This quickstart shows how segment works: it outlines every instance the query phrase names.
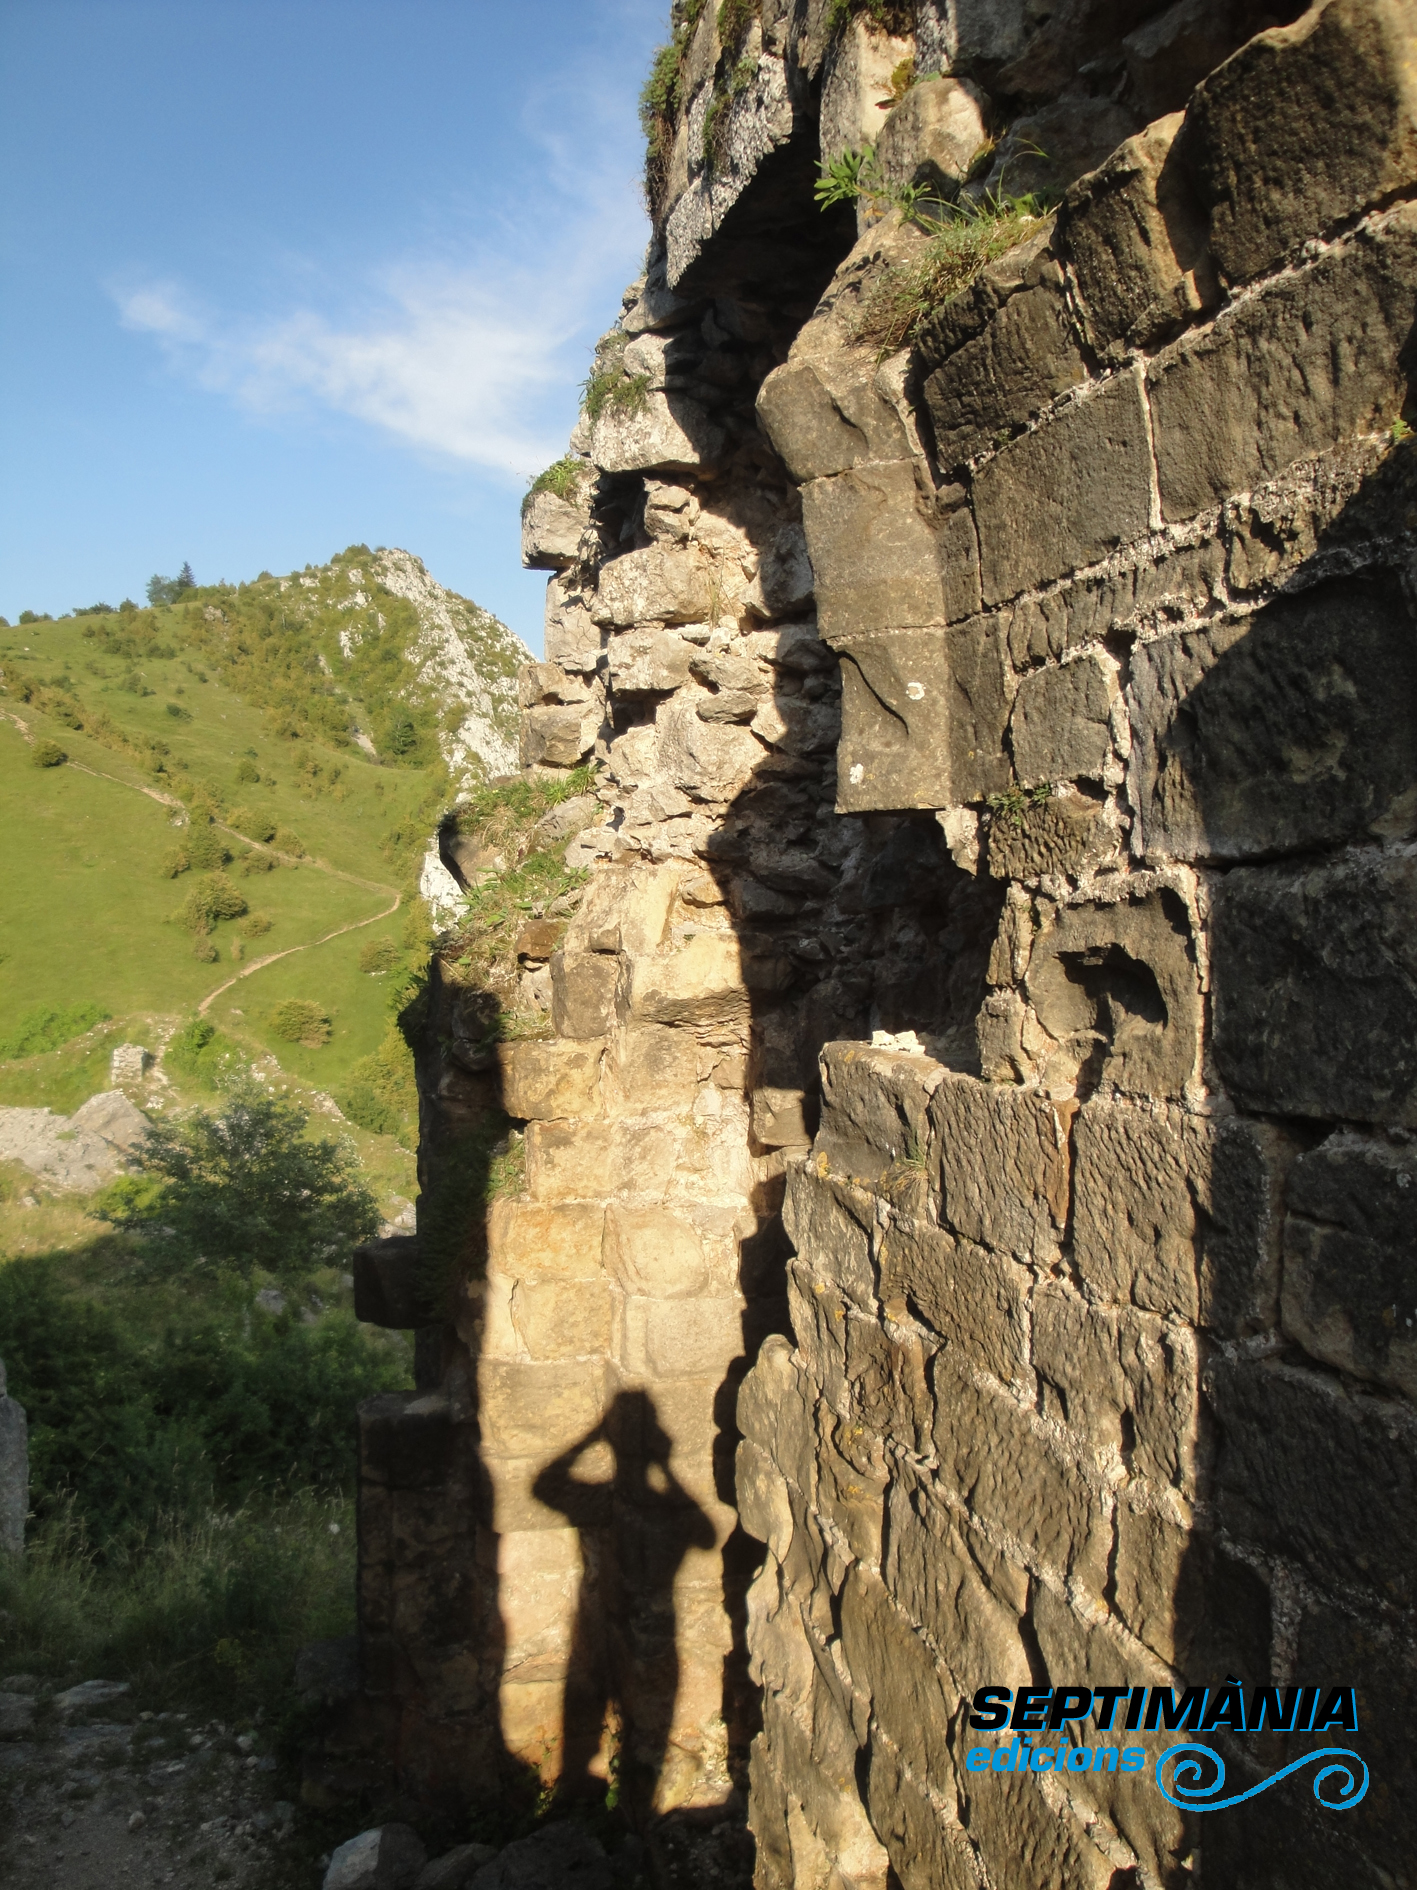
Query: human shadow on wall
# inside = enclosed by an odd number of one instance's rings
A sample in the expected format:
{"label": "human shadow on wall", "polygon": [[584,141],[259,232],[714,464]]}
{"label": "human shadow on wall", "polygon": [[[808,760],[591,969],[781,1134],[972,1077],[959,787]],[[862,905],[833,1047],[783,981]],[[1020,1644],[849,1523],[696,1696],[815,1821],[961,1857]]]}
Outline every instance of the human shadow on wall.
{"label": "human shadow on wall", "polygon": [[[672,1445],[647,1391],[620,1390],[603,1420],[542,1470],[533,1484],[533,1495],[581,1533],[583,1563],[563,1704],[565,1741],[557,1796],[572,1798],[605,1791],[605,1778],[593,1773],[607,1724],[632,1722],[633,1754],[619,1759],[639,1776],[626,1780],[635,1800],[649,1801],[665,1755],[679,1688],[675,1578],[688,1552],[714,1547],[713,1523],[669,1468]],[[588,1456],[604,1445],[614,1454],[613,1477],[576,1475]]]}

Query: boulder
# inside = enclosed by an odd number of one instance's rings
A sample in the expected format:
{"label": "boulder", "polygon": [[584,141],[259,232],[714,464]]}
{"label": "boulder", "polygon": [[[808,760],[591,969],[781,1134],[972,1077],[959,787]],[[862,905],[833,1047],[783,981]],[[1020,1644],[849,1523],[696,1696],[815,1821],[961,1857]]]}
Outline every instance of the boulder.
{"label": "boulder", "polygon": [[426,1862],[426,1849],[416,1833],[410,1826],[395,1823],[373,1828],[346,1842],[335,1851],[325,1875],[322,1890],[412,1890]]}
{"label": "boulder", "polygon": [[884,182],[895,190],[911,185],[922,186],[933,195],[952,200],[986,140],[984,117],[989,108],[989,99],[967,80],[935,76],[914,83],[886,119],[876,146],[877,168]]}
{"label": "boulder", "polygon": [[648,390],[637,409],[608,407],[594,423],[591,438],[591,458],[597,467],[608,473],[691,470],[714,463],[721,455],[726,441],[724,431],[697,402],[683,395]]}
{"label": "boulder", "polygon": [[52,1703],[55,1710],[65,1719],[84,1718],[101,1709],[110,1708],[114,1702],[132,1692],[129,1683],[100,1680],[91,1680],[68,1688],[55,1696]]}
{"label": "boulder", "polygon": [[465,1890],[478,1870],[495,1859],[497,1855],[496,1847],[478,1843],[469,1843],[457,1847],[443,1856],[428,1863],[416,1880],[414,1890]]}
{"label": "boulder", "polygon": [[521,562],[529,569],[560,570],[576,562],[580,555],[580,541],[590,524],[589,510],[565,500],[549,490],[530,494],[523,508],[521,520]]}
{"label": "boulder", "polygon": [[602,1845],[582,1825],[567,1821],[545,1825],[532,1836],[513,1842],[469,1879],[469,1890],[611,1890],[615,1880]]}

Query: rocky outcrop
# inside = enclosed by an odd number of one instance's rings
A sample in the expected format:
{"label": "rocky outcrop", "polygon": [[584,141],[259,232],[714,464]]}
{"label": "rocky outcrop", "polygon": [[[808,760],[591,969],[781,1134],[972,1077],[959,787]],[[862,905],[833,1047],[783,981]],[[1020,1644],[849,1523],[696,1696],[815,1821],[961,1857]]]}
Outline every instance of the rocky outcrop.
{"label": "rocky outcrop", "polygon": [[[766,5],[728,46],[732,9],[686,9],[657,245],[599,359],[626,364],[625,393],[578,430],[579,504],[531,529],[528,556],[551,566],[545,660],[523,672],[523,764],[545,770],[596,760],[599,817],[569,844],[589,883],[521,999],[531,1038],[505,1043],[495,1075],[424,1059],[426,1201],[476,1112],[498,1099],[525,1128],[525,1188],[469,1215],[467,1280],[451,1323],[421,1344],[422,1390],[365,1410],[365,1671],[420,1790],[507,1752],[572,1790],[615,1769],[641,1813],[718,1805],[747,1783],[761,1888],[1189,1882],[1199,1827],[1154,1787],[1105,1773],[979,1775],[969,1703],[977,1688],[1356,1685],[1369,1761],[1390,1783],[1345,1819],[1273,1793],[1205,1825],[1206,1871],[1236,1889],[1397,1880],[1406,1868],[1401,1699],[1411,1684],[1411,1595],[1396,1544],[1413,1519],[1414,1421],[1401,1198],[1414,1120],[1410,888],[1417,763],[1411,719],[1413,452],[1405,418],[1417,263],[1408,7],[1334,0],[1286,26],[1221,7],[1014,9],[1000,1],[827,29],[827,8]],[[818,215],[802,156],[859,146],[870,112],[891,168],[854,221]],[[903,180],[974,197],[996,239],[963,267],[888,200]],[[1240,1791],[1314,1745],[1308,1733],[1245,1736],[1215,1733]],[[1051,165],[1053,203],[1000,204],[1024,158]],[[968,108],[1001,139],[973,165],[945,132]],[[435,1033],[462,1003],[450,965],[432,994]],[[1296,127],[1324,125],[1323,153],[1301,165]],[[1140,1729],[1147,1766],[1175,1739]]]}

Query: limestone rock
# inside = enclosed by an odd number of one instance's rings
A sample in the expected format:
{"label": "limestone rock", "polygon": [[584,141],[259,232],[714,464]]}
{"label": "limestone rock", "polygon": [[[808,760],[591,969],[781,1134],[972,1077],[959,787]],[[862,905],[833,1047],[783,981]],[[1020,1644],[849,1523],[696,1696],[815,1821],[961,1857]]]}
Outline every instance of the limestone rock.
{"label": "limestone rock", "polygon": [[986,140],[985,121],[990,101],[968,80],[934,76],[916,81],[886,118],[876,144],[877,168],[883,180],[895,190],[914,184],[943,199],[952,200]]}
{"label": "limestone rock", "polygon": [[1116,669],[1111,659],[1091,653],[1061,667],[1046,667],[1025,677],[1018,688],[1009,725],[1016,775],[1023,786],[1077,780],[1100,781],[1112,748],[1110,718],[1116,691]]}
{"label": "limestone rock", "polygon": [[502,1105],[508,1115],[520,1120],[588,1116],[599,1112],[598,1086],[602,1044],[597,1041],[572,1041],[543,1043],[529,1040],[498,1045],[497,1058],[502,1080]]}
{"label": "limestone rock", "polygon": [[1116,844],[1102,817],[1102,803],[1088,795],[1070,789],[1013,812],[1000,809],[990,817],[987,837],[989,874],[998,879],[1026,879],[1044,875],[1076,877],[1114,852]]}
{"label": "limestone rock", "polygon": [[415,1832],[408,1825],[388,1824],[367,1831],[341,1845],[334,1853],[323,1880],[323,1890],[411,1890],[426,1862],[426,1850]]}
{"label": "limestone rock", "polygon": [[1295,244],[1412,184],[1417,177],[1417,71],[1412,54],[1417,14],[1409,0],[1331,0],[1311,7],[1296,23],[1259,34],[1202,82],[1187,113],[1187,152],[1211,214],[1211,241],[1219,266],[1231,282],[1248,280],[1275,263]]}
{"label": "limestone rock", "polygon": [[112,1051],[110,1061],[110,1080],[116,1088],[126,1083],[137,1083],[141,1081],[151,1061],[151,1053],[140,1045],[126,1043],[116,1046]]}
{"label": "limestone rock", "polygon": [[725,435],[701,405],[682,394],[647,391],[639,410],[608,408],[593,425],[589,455],[597,468],[608,473],[688,471],[716,462],[724,449]]}
{"label": "limestone rock", "polygon": [[131,1693],[130,1683],[99,1680],[90,1680],[73,1686],[55,1695],[51,1703],[54,1709],[62,1718],[80,1720],[97,1712],[110,1710],[116,1701]]}
{"label": "limestone rock", "polygon": [[711,601],[708,571],[704,561],[697,553],[655,546],[623,554],[603,567],[592,612],[595,622],[622,628],[649,622],[674,624],[700,621],[707,615]]}
{"label": "limestone rock", "polygon": [[815,479],[803,489],[804,524],[815,577],[818,615],[823,636],[831,640],[858,633],[942,623],[945,614],[937,537],[917,490],[912,461],[903,459],[860,465],[835,477]]}
{"label": "limestone rock", "polygon": [[37,1704],[32,1697],[10,1692],[0,1692],[0,1738],[20,1738],[32,1731]]}
{"label": "limestone rock", "polygon": [[495,1847],[479,1843],[468,1843],[457,1847],[427,1864],[416,1879],[413,1890],[466,1890],[476,1872],[484,1866],[494,1861],[498,1853]]}
{"label": "limestone rock", "polygon": [[[1012,195],[1062,191],[1085,173],[1096,169],[1124,140],[1138,129],[1136,117],[1124,107],[1108,99],[1072,97],[1059,99],[1015,119],[1000,140],[990,169],[978,188]],[[1014,89],[1007,74],[1000,86]]]}
{"label": "limestone rock", "polygon": [[582,704],[533,708],[522,715],[521,752],[523,766],[574,767],[585,758],[594,744],[602,722],[601,706],[593,701]]}
{"label": "limestone rock", "polygon": [[581,541],[590,525],[589,510],[547,491],[531,493],[524,506],[521,517],[521,562],[528,569],[561,570],[577,561],[581,555]]}
{"label": "limestone rock", "polygon": [[853,351],[833,350],[791,359],[766,377],[757,399],[758,417],[794,479],[804,482],[844,472],[860,462],[901,458],[910,448],[900,417],[876,392],[877,365],[874,355],[865,348]]}

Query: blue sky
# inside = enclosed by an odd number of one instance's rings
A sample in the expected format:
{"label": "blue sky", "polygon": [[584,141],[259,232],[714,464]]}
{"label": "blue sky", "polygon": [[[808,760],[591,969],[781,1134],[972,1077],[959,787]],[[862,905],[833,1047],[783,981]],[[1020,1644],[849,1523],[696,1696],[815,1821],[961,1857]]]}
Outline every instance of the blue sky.
{"label": "blue sky", "polygon": [[141,598],[147,578],[190,561],[202,582],[318,563],[353,541],[403,546],[422,557],[435,577],[495,611],[539,649],[544,578],[518,567],[518,505],[528,477],[563,450],[595,337],[613,321],[648,236],[639,188],[638,89],[668,17],[663,0],[0,0],[0,615]]}

